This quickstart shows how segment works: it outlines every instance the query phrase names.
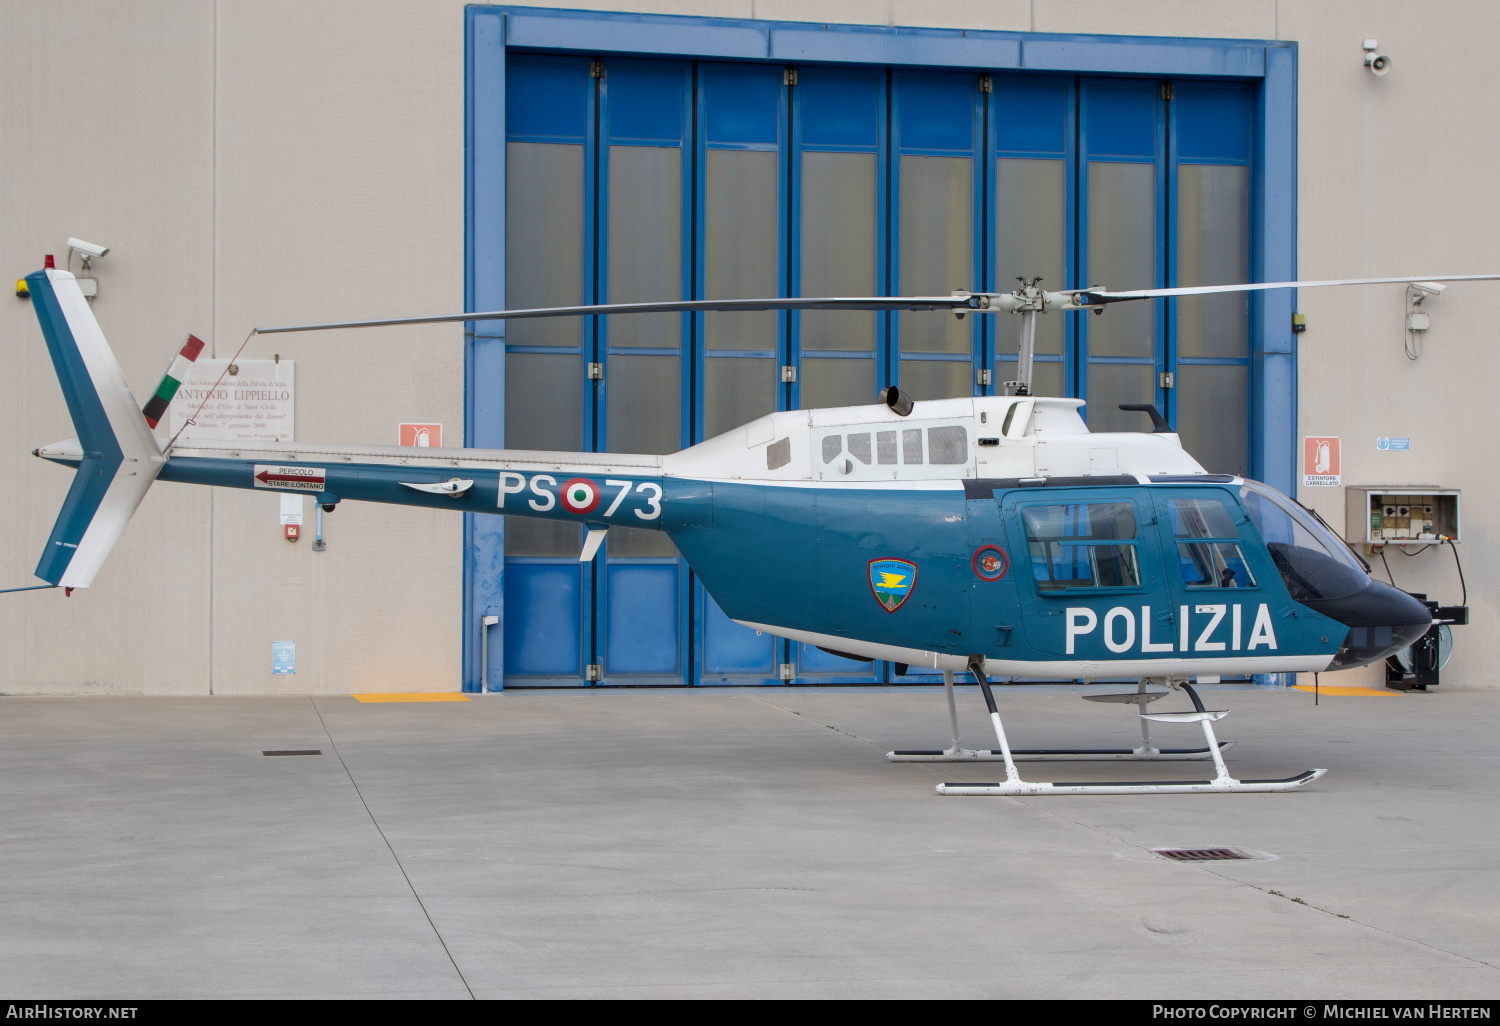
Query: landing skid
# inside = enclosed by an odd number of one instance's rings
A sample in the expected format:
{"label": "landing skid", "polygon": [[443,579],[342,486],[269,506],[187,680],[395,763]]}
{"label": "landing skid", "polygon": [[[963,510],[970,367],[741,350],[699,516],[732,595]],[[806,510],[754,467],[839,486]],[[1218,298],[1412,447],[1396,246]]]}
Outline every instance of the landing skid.
{"label": "landing skid", "polygon": [[[1011,749],[1010,756],[1015,761],[1174,761],[1207,760],[1213,756],[1209,748],[1159,748],[1152,742],[1149,719],[1140,717],[1142,744],[1132,749]],[[952,671],[944,671],[944,681],[953,735],[953,744],[947,750],[900,750],[887,752],[887,760],[895,762],[979,762],[1004,761],[1005,754],[998,750],[976,750],[964,748],[959,737]],[[1147,682],[1141,681],[1136,692],[1082,696],[1089,701],[1136,704],[1142,711],[1151,702],[1165,695],[1167,691],[1149,691]],[[1236,744],[1234,739],[1217,742],[1221,752]]]}
{"label": "landing skid", "polygon": [[[895,761],[987,761],[997,754],[1006,767],[1006,780],[992,783],[943,783],[935,788],[940,795],[1009,796],[1060,794],[1170,794],[1292,791],[1322,776],[1327,769],[1312,769],[1288,778],[1240,780],[1230,776],[1221,751],[1233,742],[1219,743],[1211,724],[1227,715],[1227,710],[1206,710],[1193,687],[1184,681],[1176,684],[1193,702],[1192,712],[1146,713],[1143,707],[1162,693],[1149,693],[1143,680],[1136,694],[1098,696],[1098,700],[1135,702],[1142,708],[1143,746],[1124,755],[1122,750],[1017,753],[1010,750],[992,690],[984,672],[982,656],[970,660],[970,669],[982,690],[999,746],[998,750],[978,751],[963,749],[959,741],[951,672],[944,672],[955,744],[947,752],[890,752],[887,757]],[[1019,756],[1037,761],[1066,757],[1081,758],[1201,758],[1204,751],[1212,759],[1217,774],[1211,780],[1095,782],[1032,782],[1022,780],[1015,766]],[[1161,750],[1150,744],[1147,722],[1198,723],[1204,732],[1205,748],[1196,750]]]}

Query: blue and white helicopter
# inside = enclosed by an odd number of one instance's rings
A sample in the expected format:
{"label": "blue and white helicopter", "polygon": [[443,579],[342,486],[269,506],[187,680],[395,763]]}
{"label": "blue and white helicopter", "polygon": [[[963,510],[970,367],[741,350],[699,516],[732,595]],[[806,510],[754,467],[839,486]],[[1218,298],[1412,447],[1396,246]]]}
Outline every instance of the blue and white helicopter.
{"label": "blue and white helicopter", "polygon": [[[1434,621],[1424,603],[1380,581],[1328,527],[1295,501],[1262,483],[1204,471],[1152,406],[1150,433],[1091,433],[1080,416],[1081,400],[1032,396],[1029,388],[1037,315],[1157,297],[1348,284],[1411,283],[1414,277],[1139,290],[1043,291],[1033,279],[1012,293],[955,293],[951,296],[708,300],[483,312],[257,329],[253,334],[443,322],[696,310],[887,309],[1019,314],[1023,318],[1018,376],[1006,395],[914,402],[893,387],[875,405],[773,413],[672,455],[164,440],[151,433],[171,390],[160,390],[142,413],[74,275],[48,266],[25,279],[78,436],[34,450],[34,455],[78,469],[35,574],[51,586],[88,587],[150,485],[157,480],[310,494],[327,510],[348,499],[557,520],[587,528],[580,560],[592,560],[611,525],[665,531],[727,616],[748,627],[859,659],[882,659],[943,672],[954,738],[948,750],[889,752],[892,761],[1003,762],[1004,781],[939,784],[942,795],[1009,795],[1287,791],[1318,778],[1322,768],[1275,780],[1238,780],[1230,774],[1212,724],[1227,712],[1205,709],[1191,681],[1231,674],[1323,671],[1373,663],[1415,642]],[[1139,747],[1113,750],[1012,750],[1003,728],[990,677],[1083,680],[1138,678],[1136,689],[1084,696],[1137,705],[1142,731]],[[1211,759],[1213,779],[1175,782],[1061,783],[1022,780],[1018,761]],[[998,748],[966,750],[958,738],[952,679],[971,672],[984,695]],[[1160,748],[1150,735],[1151,722],[1200,724],[1204,748]],[[1172,690],[1186,694],[1191,711],[1152,713],[1146,706]],[[1500,276],[1468,274],[1423,281],[1494,280]]]}

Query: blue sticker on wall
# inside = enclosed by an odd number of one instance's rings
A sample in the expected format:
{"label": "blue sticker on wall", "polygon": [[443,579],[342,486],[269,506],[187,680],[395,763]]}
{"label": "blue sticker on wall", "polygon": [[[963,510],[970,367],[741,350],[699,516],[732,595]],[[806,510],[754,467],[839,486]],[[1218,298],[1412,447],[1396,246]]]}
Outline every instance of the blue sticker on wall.
{"label": "blue sticker on wall", "polygon": [[295,674],[295,641],[277,641],[272,643],[272,674]]}
{"label": "blue sticker on wall", "polygon": [[870,561],[868,568],[869,581],[872,592],[879,603],[889,612],[895,612],[912,594],[918,570],[914,563],[901,559],[885,558]]}

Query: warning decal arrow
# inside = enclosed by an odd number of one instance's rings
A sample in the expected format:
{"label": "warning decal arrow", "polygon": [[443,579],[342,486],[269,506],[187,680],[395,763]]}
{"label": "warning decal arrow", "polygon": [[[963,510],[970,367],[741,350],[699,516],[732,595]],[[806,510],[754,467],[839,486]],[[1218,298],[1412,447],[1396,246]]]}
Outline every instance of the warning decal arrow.
{"label": "warning decal arrow", "polygon": [[254,465],[253,472],[256,488],[267,488],[319,492],[325,490],[326,468],[298,466]]}

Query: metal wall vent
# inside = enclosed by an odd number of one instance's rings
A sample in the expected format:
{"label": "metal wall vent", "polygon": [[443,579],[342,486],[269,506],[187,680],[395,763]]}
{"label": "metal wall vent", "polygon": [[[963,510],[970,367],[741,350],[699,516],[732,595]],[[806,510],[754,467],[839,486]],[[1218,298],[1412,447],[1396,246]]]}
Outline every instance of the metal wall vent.
{"label": "metal wall vent", "polygon": [[1153,853],[1168,860],[1182,862],[1198,862],[1236,860],[1249,860],[1255,858],[1235,848],[1214,848],[1182,849],[1173,848],[1152,849]]}
{"label": "metal wall vent", "polygon": [[313,750],[267,750],[262,752],[263,756],[316,756],[322,754],[321,750],[311,749]]}

